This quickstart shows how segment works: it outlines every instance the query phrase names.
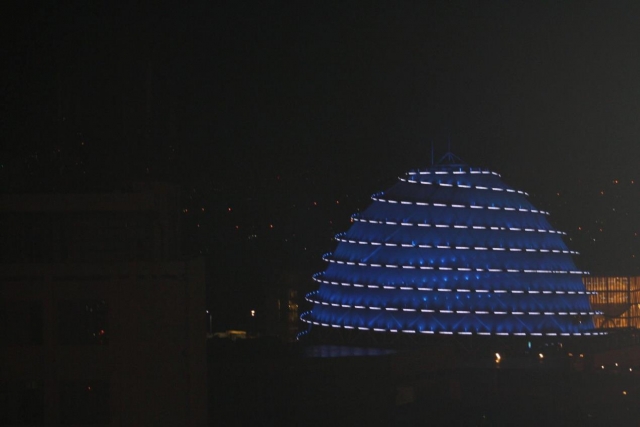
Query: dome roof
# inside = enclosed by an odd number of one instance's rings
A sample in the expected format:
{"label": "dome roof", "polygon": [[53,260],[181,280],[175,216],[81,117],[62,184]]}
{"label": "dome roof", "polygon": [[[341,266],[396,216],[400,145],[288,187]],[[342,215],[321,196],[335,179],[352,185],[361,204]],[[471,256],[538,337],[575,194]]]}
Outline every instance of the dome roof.
{"label": "dome roof", "polygon": [[398,332],[419,334],[544,336],[595,335],[589,298],[582,281],[585,272],[577,270],[572,258],[576,253],[568,249],[562,239],[564,232],[553,229],[547,220],[548,213],[537,209],[527,200],[527,193],[507,186],[497,173],[460,164],[434,166],[428,169],[408,171],[391,189],[372,195],[373,203],[364,211],[351,217],[353,224],[349,230],[336,236],[338,243],[336,250],[323,256],[328,265],[325,271],[315,274],[314,279],[320,287],[306,296],[314,307],[300,317],[310,325],[378,332]]}

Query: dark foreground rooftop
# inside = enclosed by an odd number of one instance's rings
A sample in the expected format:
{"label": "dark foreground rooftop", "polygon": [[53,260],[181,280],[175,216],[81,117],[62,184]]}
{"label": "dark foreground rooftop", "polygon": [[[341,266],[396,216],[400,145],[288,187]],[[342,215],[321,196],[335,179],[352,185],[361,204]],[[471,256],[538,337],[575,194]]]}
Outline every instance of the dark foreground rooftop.
{"label": "dark foreground rooftop", "polygon": [[315,426],[356,425],[501,426],[635,426],[640,416],[640,347],[634,345],[607,351],[574,354],[567,349],[550,348],[540,357],[539,349],[534,349],[527,355],[502,356],[498,364],[495,355],[486,354],[469,359],[451,346],[442,344],[428,350],[416,348],[391,352],[326,346],[309,348],[288,347],[275,341],[249,340],[242,342],[210,342],[209,373],[210,425],[294,425]]}

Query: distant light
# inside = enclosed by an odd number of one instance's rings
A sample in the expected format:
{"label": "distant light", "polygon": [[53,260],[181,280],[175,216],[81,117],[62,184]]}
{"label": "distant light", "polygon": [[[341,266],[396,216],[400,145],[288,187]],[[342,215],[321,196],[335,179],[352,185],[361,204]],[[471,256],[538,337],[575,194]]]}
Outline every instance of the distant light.
{"label": "distant light", "polygon": [[271,224],[270,223],[269,228],[273,229],[275,227],[273,226],[275,225]]}
{"label": "distant light", "polygon": [[627,395],[627,391],[623,391],[622,393],[623,395]]}
{"label": "distant light", "polygon": [[615,363],[615,366],[618,367],[619,366],[618,363]]}
{"label": "distant light", "polygon": [[250,314],[251,312],[251,317],[255,317],[255,310],[251,310],[251,311]]}
{"label": "distant light", "polygon": [[632,368],[629,368],[629,371],[632,372]]}
{"label": "distant light", "polygon": [[495,358],[496,363],[500,363],[501,359],[501,357],[499,353],[495,353],[495,356],[496,360]]}
{"label": "distant light", "polygon": [[582,354],[579,355],[580,358],[584,358],[584,355]]}
{"label": "distant light", "polygon": [[539,353],[539,359],[543,359],[544,357],[545,356],[541,353]]}
{"label": "distant light", "polygon": [[604,365],[601,365],[601,369],[605,370],[603,369],[605,369]]}

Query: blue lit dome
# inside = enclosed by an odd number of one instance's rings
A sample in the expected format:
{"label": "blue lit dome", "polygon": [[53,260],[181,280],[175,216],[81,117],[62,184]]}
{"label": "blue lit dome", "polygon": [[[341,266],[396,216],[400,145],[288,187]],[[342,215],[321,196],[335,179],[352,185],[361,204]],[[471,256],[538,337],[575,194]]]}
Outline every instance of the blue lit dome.
{"label": "blue lit dome", "polygon": [[534,336],[562,336],[595,335],[589,298],[582,281],[583,271],[578,271],[572,259],[575,252],[568,249],[562,238],[565,233],[553,229],[547,220],[548,213],[537,209],[527,200],[527,193],[507,186],[497,173],[460,164],[433,166],[425,170],[408,171],[391,189],[372,195],[373,203],[363,212],[353,215],[351,229],[336,236],[337,250],[322,257],[328,264],[325,271],[313,275],[320,288],[306,296],[313,309],[302,314],[301,319],[313,327],[414,334]]}

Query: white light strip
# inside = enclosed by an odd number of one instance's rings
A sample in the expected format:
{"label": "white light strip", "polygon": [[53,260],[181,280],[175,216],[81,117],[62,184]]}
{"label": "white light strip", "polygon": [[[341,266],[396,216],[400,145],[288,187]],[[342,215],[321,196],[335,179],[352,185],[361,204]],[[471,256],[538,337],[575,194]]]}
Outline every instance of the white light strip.
{"label": "white light strip", "polygon": [[[468,188],[482,190],[498,191],[502,191],[513,190],[509,188],[504,188],[480,186],[476,186],[466,185],[455,183],[440,183],[425,181],[416,180],[415,178],[409,179],[399,177],[398,179],[403,182],[414,184],[431,185],[438,186],[455,187]],[[528,197],[530,195],[524,191],[518,190],[514,190],[509,192],[514,192]]]}
{"label": "white light strip", "polygon": [[576,315],[591,316],[603,314],[601,311],[573,312],[570,314],[566,312],[553,312],[547,311],[543,312],[535,311],[498,311],[476,310],[461,310],[439,309],[425,309],[369,306],[354,306],[345,304],[330,303],[313,298],[311,293],[305,296],[305,300],[313,304],[328,305],[335,307],[350,308],[354,308],[364,310],[380,310],[391,311],[414,312],[426,310],[430,313],[453,314],[499,315],[532,315],[559,316]]}
{"label": "white light strip", "polygon": [[[509,273],[546,274],[573,274],[588,275],[588,272],[576,270],[551,270],[523,269],[519,270],[515,269],[487,268],[472,268],[471,271],[482,272],[486,271],[494,273],[500,273],[504,272]],[[406,265],[392,264],[383,264],[358,262],[337,260],[325,254],[322,259],[327,262],[342,265],[356,265],[362,267],[404,268],[406,268]],[[470,271],[465,267],[426,266],[419,265],[415,268],[439,271]]]}
{"label": "white light strip", "polygon": [[497,173],[492,171],[479,169],[477,170],[469,169],[469,171],[464,171],[460,170],[454,171],[432,171],[416,170],[408,171],[405,175],[433,175],[431,174],[440,175],[446,175],[451,174],[455,175],[470,174],[479,174],[492,175],[496,176],[501,177],[501,175]]}
{"label": "white light strip", "polygon": [[[430,330],[408,329],[396,329],[374,328],[357,327],[357,329],[369,331],[372,330],[376,332],[407,333],[435,334],[450,335],[456,334],[461,335],[470,335],[475,334],[483,336],[497,335],[504,336],[543,336],[543,333],[537,332],[497,332],[475,331],[448,331],[442,330],[438,331]],[[306,318],[306,314],[311,314],[308,312],[300,316],[300,319],[307,324],[312,324],[318,326],[353,329],[353,327],[348,327],[345,325],[329,324],[313,321]],[[608,334],[607,332],[575,332],[571,333],[559,333],[563,336],[604,336]],[[557,333],[545,333],[545,335],[555,334]]]}
{"label": "white light strip", "polygon": [[[459,292],[466,293],[470,292],[481,293],[495,293],[499,294],[506,293],[520,294],[524,293],[531,294],[539,294],[542,292],[538,290],[511,290],[497,289],[493,290],[481,289],[464,289],[442,288],[438,288],[437,291],[444,292]],[[319,283],[338,286],[351,287],[362,287],[372,289],[379,289],[381,285],[370,285],[354,283],[328,281],[320,278],[323,273],[317,273],[312,276],[313,280]],[[437,290],[434,288],[410,287],[406,286],[381,286],[385,289],[392,290],[400,290],[405,291],[409,290],[422,291],[435,291]],[[541,291],[543,292],[551,294],[590,295],[597,295],[598,293],[594,291],[566,291],[560,290],[558,291]]]}
{"label": "white light strip", "polygon": [[[484,230],[490,228],[497,231],[523,231],[520,228],[508,227],[493,227],[477,225],[471,226],[467,225],[447,224],[434,224],[420,223],[412,222],[414,223],[402,222],[401,225],[408,226],[430,227],[445,228],[481,229]],[[362,218],[355,214],[350,217],[353,221],[366,223],[388,225],[398,225],[398,222],[385,220],[374,220]],[[539,229],[525,228],[524,231],[565,235],[567,233],[560,231]]]}

